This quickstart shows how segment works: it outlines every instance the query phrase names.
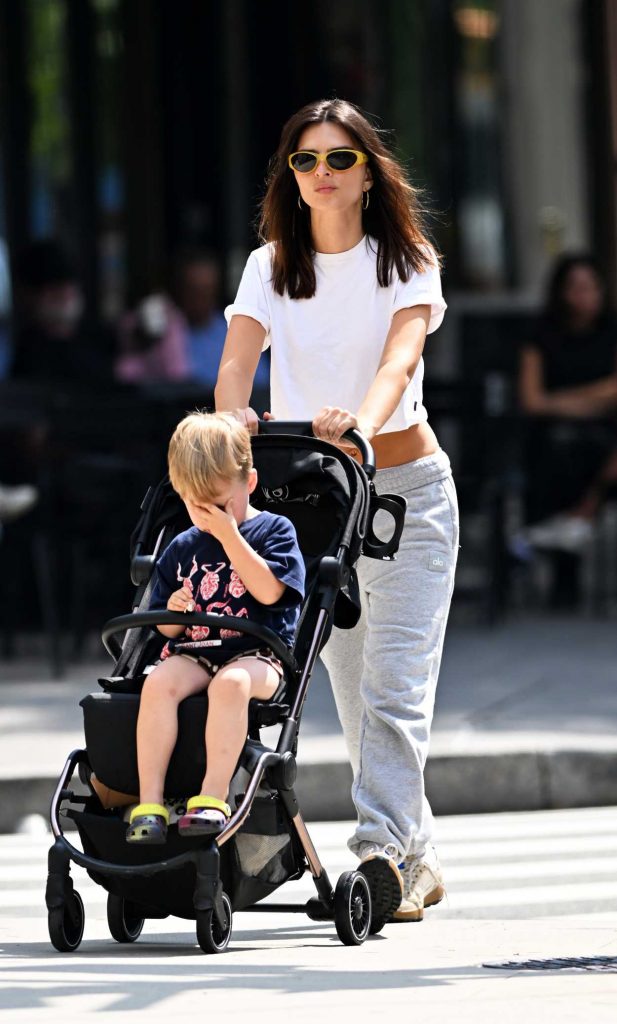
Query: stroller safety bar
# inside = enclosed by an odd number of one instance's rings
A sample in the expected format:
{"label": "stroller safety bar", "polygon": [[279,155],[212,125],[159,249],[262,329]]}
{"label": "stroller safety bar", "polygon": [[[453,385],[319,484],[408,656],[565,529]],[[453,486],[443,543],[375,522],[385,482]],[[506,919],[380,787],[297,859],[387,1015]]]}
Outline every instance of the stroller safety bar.
{"label": "stroller safety bar", "polygon": [[238,617],[199,612],[187,613],[180,613],[165,611],[148,611],[146,612],[135,612],[116,617],[108,621],[102,629],[102,641],[108,653],[113,657],[117,654],[110,639],[116,633],[130,629],[148,626],[155,627],[159,625],[208,626],[228,629],[255,637],[272,650],[286,668],[293,672],[297,671],[297,663],[288,648],[275,633],[264,626]]}

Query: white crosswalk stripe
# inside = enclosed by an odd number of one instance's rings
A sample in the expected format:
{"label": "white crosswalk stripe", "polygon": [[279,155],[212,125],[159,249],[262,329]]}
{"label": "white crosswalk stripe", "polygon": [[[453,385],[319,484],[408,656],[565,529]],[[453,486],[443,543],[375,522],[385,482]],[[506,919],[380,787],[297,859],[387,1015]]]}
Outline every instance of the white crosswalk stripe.
{"label": "white crosswalk stripe", "polygon": [[[448,896],[438,909],[428,911],[446,918],[483,918],[542,917],[593,911],[617,911],[617,808],[596,808],[592,809],[438,818],[435,841],[443,869]],[[0,836],[0,916],[42,916],[46,914],[44,899],[48,852],[52,836]],[[309,832],[333,884],[341,872],[354,868],[354,859],[345,847],[352,826],[349,822],[309,824]],[[75,865],[71,873],[87,908],[97,916],[103,914],[107,893]],[[303,901],[315,892],[309,875],[290,884],[273,894],[272,901]]]}
{"label": "white crosswalk stripe", "polygon": [[444,873],[448,896],[439,912],[441,916],[498,918],[519,917],[539,917],[580,912],[617,909],[617,809],[608,807],[571,810],[442,818],[437,821],[435,838]]}

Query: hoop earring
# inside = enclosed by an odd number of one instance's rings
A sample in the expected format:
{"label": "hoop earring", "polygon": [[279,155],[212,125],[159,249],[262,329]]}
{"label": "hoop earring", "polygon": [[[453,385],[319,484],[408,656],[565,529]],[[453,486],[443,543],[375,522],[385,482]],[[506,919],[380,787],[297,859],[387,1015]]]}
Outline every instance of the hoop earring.
{"label": "hoop earring", "polygon": [[301,199],[301,197],[298,193],[297,201],[297,205],[300,210],[302,210],[303,209]]}
{"label": "hoop earring", "polygon": [[365,211],[368,209],[370,200],[369,191],[367,188],[363,193],[361,204],[362,206],[362,210]]}

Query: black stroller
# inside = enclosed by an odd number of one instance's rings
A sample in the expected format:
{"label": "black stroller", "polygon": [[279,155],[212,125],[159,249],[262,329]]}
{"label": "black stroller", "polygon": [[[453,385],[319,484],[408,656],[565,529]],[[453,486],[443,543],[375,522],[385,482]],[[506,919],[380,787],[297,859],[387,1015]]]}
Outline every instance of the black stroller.
{"label": "black stroller", "polygon": [[[147,493],[132,541],[131,577],[137,588],[133,613],[110,620],[103,629],[103,643],[115,662],[111,676],[98,680],[103,690],[83,698],[86,749],[71,752],[52,798],[50,817],[55,841],[49,852],[46,898],[50,939],[56,950],[76,951],[84,934],[84,906],[70,876],[71,861],[85,868],[92,879],[108,891],[107,914],[111,936],[122,944],[138,939],[145,920],[173,916],[196,920],[197,940],[204,952],[222,952],[230,941],[233,910],[305,912],[312,920],[333,920],[341,942],[357,946],[386,922],[371,913],[370,891],[362,873],[345,871],[333,889],[304,824],[294,791],[297,743],[302,710],[315,662],[334,624],[348,629],[358,621],[359,605],[354,563],[362,552],[374,558],[391,559],[399,544],[406,501],[397,495],[377,495],[371,482],[375,471],[373,450],[356,430],[345,436],[361,451],[363,466],[335,447],[313,437],[310,424],[269,422],[262,424],[252,446],[259,479],[251,504],[288,516],[294,524],[307,569],[307,587],[293,653],[271,631],[243,619],[200,613],[147,612],[156,557],[176,534],[190,525],[183,505],[166,479]],[[137,848],[126,843],[126,806],[104,806],[99,786],[127,795],[139,793],[135,738],[140,689],[146,667],[156,661],[163,643],[155,624],[216,625],[248,633],[271,647],[285,667],[286,693],[277,703],[252,701],[249,710],[249,736],[235,772],[229,797],[233,817],[217,837],[181,838],[172,822],[165,847]],[[208,698],[205,694],[188,698],[180,705],[178,739],[166,776],[165,797],[180,807],[187,794],[198,791],[205,769],[204,732]],[[299,878],[309,868],[318,894],[305,904],[259,903],[288,879]],[[377,511],[391,514],[391,536],[385,541],[377,537],[372,524]],[[281,724],[276,751],[260,742],[261,727]],[[83,847],[82,853],[63,834],[60,817],[74,821]]]}

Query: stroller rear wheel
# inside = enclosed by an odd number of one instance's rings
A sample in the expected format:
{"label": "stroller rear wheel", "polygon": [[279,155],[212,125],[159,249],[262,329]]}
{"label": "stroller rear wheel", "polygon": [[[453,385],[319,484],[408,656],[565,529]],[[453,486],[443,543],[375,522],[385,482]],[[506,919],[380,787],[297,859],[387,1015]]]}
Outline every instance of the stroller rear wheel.
{"label": "stroller rear wheel", "polygon": [[221,926],[213,908],[203,911],[198,911],[196,919],[197,941],[202,950],[206,953],[222,953],[227,947],[231,938],[232,926],[232,912],[231,903],[227,895],[223,892],[222,899],[227,920],[225,927]]}
{"label": "stroller rear wheel", "polygon": [[130,943],[136,941],[140,935],[144,924],[144,918],[140,916],[138,906],[115,894],[109,892],[107,900],[107,919],[110,932],[113,938],[120,943]]}
{"label": "stroller rear wheel", "polygon": [[52,908],[48,914],[48,927],[50,939],[54,948],[60,952],[74,952],[81,943],[84,931],[85,917],[84,905],[78,892],[73,889],[66,903],[59,907]]}
{"label": "stroller rear wheel", "polygon": [[347,945],[359,945],[363,943],[369,934],[372,913],[370,889],[367,881],[363,874],[353,871],[342,873],[337,883],[334,895],[334,918],[336,930],[341,941]]}

